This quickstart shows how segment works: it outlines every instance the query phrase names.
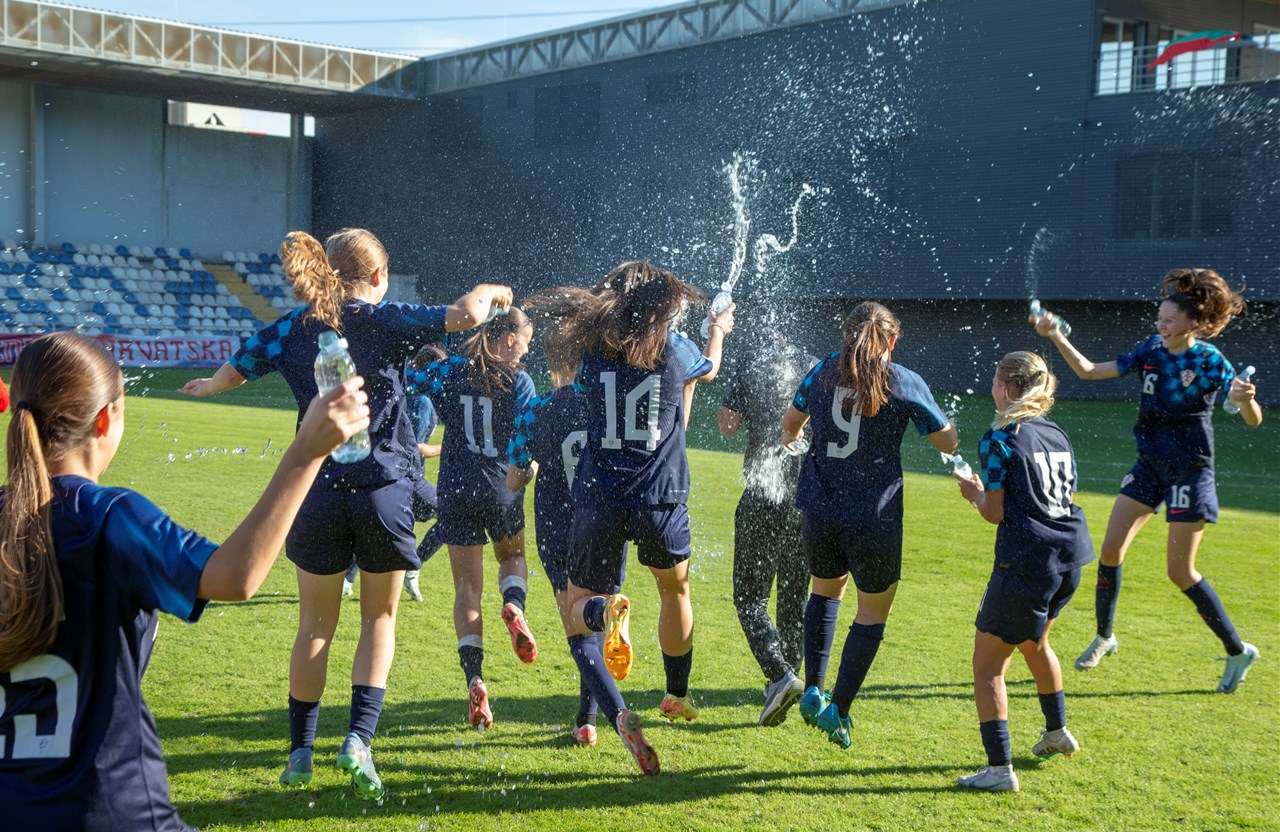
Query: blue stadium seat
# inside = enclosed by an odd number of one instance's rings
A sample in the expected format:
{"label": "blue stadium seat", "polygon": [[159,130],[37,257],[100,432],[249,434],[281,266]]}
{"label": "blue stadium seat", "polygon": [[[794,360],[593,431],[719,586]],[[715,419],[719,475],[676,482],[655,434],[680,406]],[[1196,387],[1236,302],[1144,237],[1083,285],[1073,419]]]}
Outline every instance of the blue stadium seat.
{"label": "blue stadium seat", "polygon": [[124,302],[131,305],[135,305],[139,303],[135,295],[131,292],[126,291],[122,293],[122,298]]}
{"label": "blue stadium seat", "polygon": [[61,244],[61,251],[65,253],[72,254],[76,253],[76,249],[75,245],[69,242],[65,242]]}
{"label": "blue stadium seat", "polygon": [[144,317],[150,317],[151,313],[147,306],[140,304],[136,304],[133,309],[137,315]]}
{"label": "blue stadium seat", "polygon": [[49,324],[55,327],[62,325],[58,315],[51,313],[45,315],[44,321]]}
{"label": "blue stadium seat", "polygon": [[41,263],[45,262],[46,258],[45,252],[38,250],[34,250],[29,253],[30,261],[36,263]]}
{"label": "blue stadium seat", "polygon": [[40,283],[38,277],[34,275],[28,275],[23,279],[23,283],[28,287],[33,288],[40,288]]}
{"label": "blue stadium seat", "polygon": [[113,278],[114,276],[112,270],[104,266],[99,268],[99,278]]}
{"label": "blue stadium seat", "polygon": [[65,265],[74,265],[74,258],[73,254],[63,252],[55,258],[51,258],[51,262],[59,263]]}
{"label": "blue stadium seat", "polygon": [[71,272],[73,276],[79,277],[83,277],[86,273],[86,267],[77,265],[72,267]]}
{"label": "blue stadium seat", "polygon": [[8,299],[15,300],[22,300],[22,295],[19,289],[12,287],[7,287],[5,290],[5,295]]}
{"label": "blue stadium seat", "polygon": [[179,249],[179,255],[181,259],[185,259],[190,260],[192,257],[192,252],[188,247],[183,247]]}
{"label": "blue stadium seat", "polygon": [[115,248],[115,253],[119,256],[128,257],[130,254],[129,248],[124,245],[117,245]]}
{"label": "blue stadium seat", "polygon": [[76,276],[72,276],[67,281],[68,287],[73,289],[80,290],[85,288],[83,282]]}
{"label": "blue stadium seat", "polygon": [[107,314],[107,309],[105,304],[101,302],[96,302],[92,305],[92,309],[95,314],[106,316]]}
{"label": "blue stadium seat", "polygon": [[169,256],[166,248],[157,246],[154,250],[154,256],[160,258],[166,258]]}
{"label": "blue stadium seat", "polygon": [[51,293],[51,297],[53,300],[63,302],[67,300],[67,296],[63,289],[59,288],[55,288]]}
{"label": "blue stadium seat", "polygon": [[0,274],[9,275],[11,272],[9,264],[2,261],[0,261]]}
{"label": "blue stadium seat", "polygon": [[110,286],[114,291],[123,292],[126,290],[123,281],[117,278],[112,278],[110,282]]}

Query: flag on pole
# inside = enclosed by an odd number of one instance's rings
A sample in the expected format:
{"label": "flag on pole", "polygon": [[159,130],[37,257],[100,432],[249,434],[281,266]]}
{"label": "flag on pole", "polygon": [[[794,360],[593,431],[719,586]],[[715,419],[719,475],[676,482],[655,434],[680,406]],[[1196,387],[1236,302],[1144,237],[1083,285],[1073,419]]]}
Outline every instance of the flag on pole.
{"label": "flag on pole", "polygon": [[1171,41],[1158,57],[1148,65],[1148,71],[1183,54],[1226,45],[1253,45],[1252,38],[1239,31],[1221,30],[1207,30],[1193,33]]}

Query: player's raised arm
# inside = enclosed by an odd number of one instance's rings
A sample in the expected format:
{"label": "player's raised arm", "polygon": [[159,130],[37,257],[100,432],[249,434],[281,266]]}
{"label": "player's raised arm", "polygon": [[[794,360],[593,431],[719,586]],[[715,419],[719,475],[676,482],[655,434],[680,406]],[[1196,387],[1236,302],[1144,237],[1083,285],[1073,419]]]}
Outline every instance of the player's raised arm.
{"label": "player's raised arm", "polygon": [[501,310],[510,309],[514,301],[513,290],[508,286],[489,284],[480,284],[461,297],[446,309],[445,328],[447,332],[470,330],[488,321],[494,308]]}
{"label": "player's raised arm", "polygon": [[1100,380],[1118,378],[1121,374],[1116,361],[1096,363],[1089,360],[1073,345],[1059,327],[1054,326],[1055,318],[1051,314],[1032,315],[1027,320],[1033,324],[1038,334],[1052,342],[1078,377],[1087,380]]}

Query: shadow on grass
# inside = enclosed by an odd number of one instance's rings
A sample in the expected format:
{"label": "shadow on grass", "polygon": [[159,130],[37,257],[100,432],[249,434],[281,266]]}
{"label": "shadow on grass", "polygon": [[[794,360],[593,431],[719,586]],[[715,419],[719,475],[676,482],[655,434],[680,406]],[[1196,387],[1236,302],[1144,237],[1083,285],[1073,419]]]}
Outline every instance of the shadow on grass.
{"label": "shadow on grass", "polygon": [[[745,798],[790,795],[814,797],[940,793],[956,790],[950,778],[958,770],[952,766],[877,767],[833,772],[825,768],[811,771],[763,770],[743,764],[686,768],[649,778],[634,774],[599,773],[584,759],[581,771],[530,774],[527,779],[495,772],[493,778],[475,778],[451,767],[432,765],[387,765],[383,773],[388,792],[381,806],[350,797],[343,775],[324,769],[318,770],[313,788],[301,793],[287,792],[267,783],[234,800],[180,800],[175,803],[186,820],[193,823],[267,822],[297,818],[331,817],[340,818],[450,817],[509,814],[543,809],[599,811],[603,823],[613,810],[688,804],[729,796]],[[901,778],[903,782],[874,782],[884,777]],[[928,782],[909,782],[919,776]],[[612,750],[625,756],[620,746]]]}

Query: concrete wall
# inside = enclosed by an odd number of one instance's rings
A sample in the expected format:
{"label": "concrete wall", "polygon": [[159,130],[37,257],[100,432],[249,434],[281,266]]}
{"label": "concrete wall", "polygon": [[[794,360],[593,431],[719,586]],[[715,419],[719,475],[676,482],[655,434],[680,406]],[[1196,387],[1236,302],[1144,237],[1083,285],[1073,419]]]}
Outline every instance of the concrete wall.
{"label": "concrete wall", "polygon": [[[1,83],[0,98],[0,237],[39,242],[113,242],[190,247],[201,254],[219,256],[226,249],[274,251],[288,228],[289,139],[218,132],[165,124],[165,101],[67,88]],[[309,165],[304,157],[300,176],[304,195],[300,210],[309,216]],[[39,187],[32,193],[29,185],[34,167]]]}

